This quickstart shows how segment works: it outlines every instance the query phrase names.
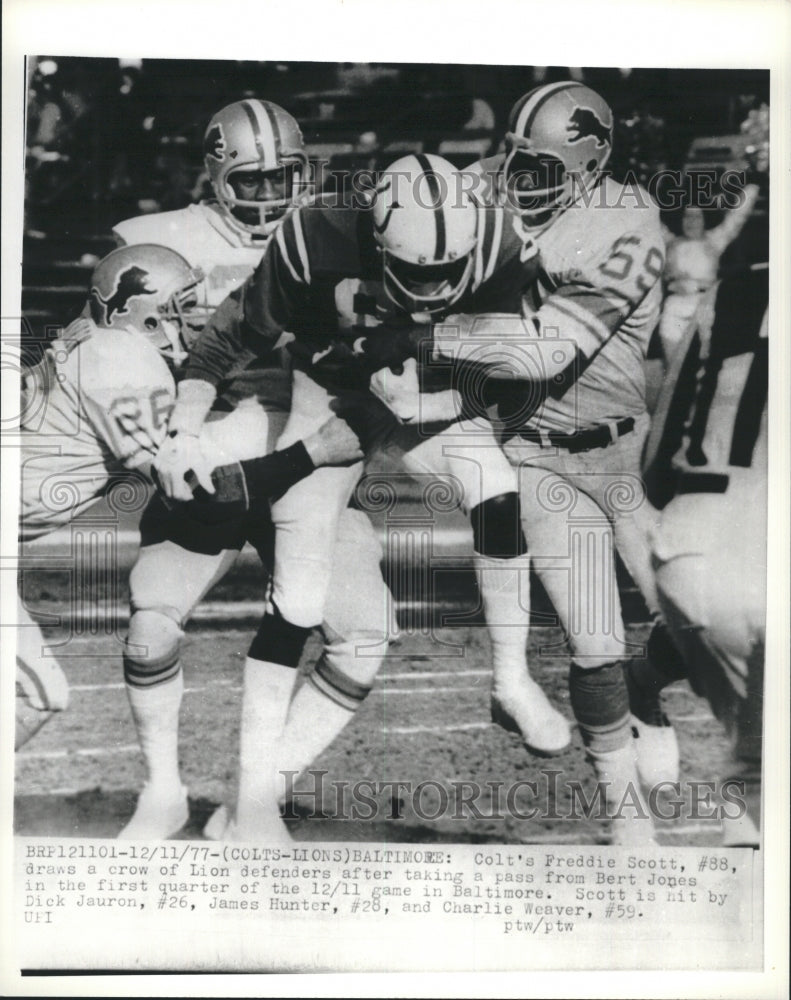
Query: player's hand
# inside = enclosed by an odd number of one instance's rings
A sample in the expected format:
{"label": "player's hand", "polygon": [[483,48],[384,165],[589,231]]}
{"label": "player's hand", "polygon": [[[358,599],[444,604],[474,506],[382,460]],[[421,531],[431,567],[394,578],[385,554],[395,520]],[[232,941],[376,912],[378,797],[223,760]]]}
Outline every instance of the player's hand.
{"label": "player's hand", "polygon": [[303,443],[315,466],[338,465],[358,460],[364,457],[358,436],[344,419],[334,416],[328,420],[312,435],[304,439]]}
{"label": "player's hand", "polygon": [[401,374],[397,374],[390,368],[380,369],[371,376],[369,385],[371,393],[384,403],[401,422],[410,423],[418,418],[420,406],[420,390],[417,372],[417,361],[413,358],[409,358],[404,361]]}
{"label": "player's hand", "polygon": [[193,434],[177,433],[165,439],[151,466],[158,485],[165,495],[175,500],[188,501],[192,499],[194,486],[198,485],[210,493],[215,493],[215,488],[211,479],[212,466],[202,451],[199,438]]}

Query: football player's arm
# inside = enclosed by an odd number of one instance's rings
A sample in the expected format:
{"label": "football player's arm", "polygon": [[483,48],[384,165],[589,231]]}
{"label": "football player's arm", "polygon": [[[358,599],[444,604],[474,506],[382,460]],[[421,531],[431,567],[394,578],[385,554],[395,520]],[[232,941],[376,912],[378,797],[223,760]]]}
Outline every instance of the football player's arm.
{"label": "football player's arm", "polygon": [[404,424],[429,424],[454,422],[462,417],[464,411],[462,394],[459,390],[452,388],[431,393],[421,392],[417,369],[417,360],[408,357],[396,372],[391,368],[384,368],[371,375],[369,386],[371,392]]}
{"label": "football player's arm", "polygon": [[199,443],[200,431],[216,397],[217,386],[241,357],[270,351],[285,328],[285,324],[293,314],[301,291],[291,273],[278,240],[272,239],[258,268],[240,288],[231,293],[217,309],[191,349],[183,380],[179,383],[177,400],[170,420],[168,438],[158,453],[154,464],[163,492],[174,499],[188,501],[191,497],[191,489],[185,477],[191,471],[201,486],[210,494],[214,488]]}
{"label": "football player's arm", "polygon": [[477,372],[483,378],[544,381],[567,369],[573,362],[577,352],[575,345],[564,336],[561,340],[556,331],[545,338],[537,313],[527,317],[514,314],[487,313],[478,315],[453,315],[434,327],[433,346],[434,361],[445,359],[463,368],[474,386]]}
{"label": "football player's arm", "polygon": [[488,314],[477,316],[452,316],[434,330],[434,356],[486,366],[488,377],[537,381],[547,381],[583,368],[635,311],[661,277],[664,261],[661,235],[649,236],[636,232],[623,235],[583,271],[574,272],[548,297],[537,311],[526,309],[523,317],[506,314]]}
{"label": "football player's arm", "polygon": [[192,499],[188,505],[190,514],[198,520],[215,523],[246,512],[253,501],[261,499],[277,499],[295,484],[321,466],[347,464],[363,457],[358,437],[345,420],[332,416],[316,432],[286,448],[261,457],[221,466],[211,472],[213,492],[208,492],[191,479]]}

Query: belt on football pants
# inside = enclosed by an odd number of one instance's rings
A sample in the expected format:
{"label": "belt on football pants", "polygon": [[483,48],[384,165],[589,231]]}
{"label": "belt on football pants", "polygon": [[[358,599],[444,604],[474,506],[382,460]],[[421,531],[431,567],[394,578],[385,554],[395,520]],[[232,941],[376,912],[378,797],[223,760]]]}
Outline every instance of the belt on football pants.
{"label": "belt on football pants", "polygon": [[729,476],[725,474],[684,472],[679,475],[675,491],[676,495],[699,493],[711,493],[720,494],[726,492],[729,482]]}
{"label": "belt on football pants", "polygon": [[521,429],[518,434],[524,441],[533,441],[545,447],[559,447],[571,453],[587,451],[607,447],[634,429],[635,420],[632,416],[622,420],[571,433],[537,430],[530,428]]}

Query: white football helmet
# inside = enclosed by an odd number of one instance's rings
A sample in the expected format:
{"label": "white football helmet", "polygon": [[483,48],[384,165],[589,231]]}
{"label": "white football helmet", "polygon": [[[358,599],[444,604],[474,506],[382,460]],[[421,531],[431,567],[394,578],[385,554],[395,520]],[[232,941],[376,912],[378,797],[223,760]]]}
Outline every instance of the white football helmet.
{"label": "white football helmet", "polygon": [[246,99],[227,106],[216,113],[209,122],[204,137],[204,161],[216,196],[230,223],[245,233],[269,235],[290,206],[308,194],[309,167],[302,134],[296,120],[281,107],[269,101]]}
{"label": "white football helmet", "polygon": [[438,156],[427,154],[411,154],[396,161],[383,172],[375,190],[372,206],[374,236],[382,254],[384,286],[389,299],[409,313],[432,313],[444,311],[457,301],[468,287],[473,269],[478,225],[477,208],[462,184],[462,177],[449,162]]}
{"label": "white football helmet", "polygon": [[170,249],[154,244],[139,244],[116,249],[99,262],[92,275],[89,297],[90,317],[98,327],[104,329],[131,329],[144,335],[170,363],[178,367],[186,357],[188,350],[207,320],[210,311],[200,301],[198,287],[205,277],[199,268],[192,268],[181,255]]}
{"label": "white football helmet", "polygon": [[505,138],[506,154],[502,176],[507,200],[522,216],[527,224],[541,224],[561,208],[569,204],[595,183],[606,165],[612,149],[613,114],[607,103],[595,92],[581,83],[567,81],[538,87],[522,97],[511,110],[508,131]]}

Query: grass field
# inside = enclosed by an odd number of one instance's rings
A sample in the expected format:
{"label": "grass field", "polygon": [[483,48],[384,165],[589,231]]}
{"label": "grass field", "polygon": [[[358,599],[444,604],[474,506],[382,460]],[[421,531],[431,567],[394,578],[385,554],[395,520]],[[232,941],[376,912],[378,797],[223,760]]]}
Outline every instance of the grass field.
{"label": "grass field", "polygon": [[[301,817],[288,823],[294,837],[307,840],[606,843],[607,821],[551,818],[568,810],[568,781],[579,781],[589,798],[593,791],[592,773],[576,731],[572,747],[559,757],[544,761],[530,754],[517,737],[492,724],[489,715],[490,657],[486,629],[476,626],[403,632],[390,651],[371,694],[349,726],[313,766],[326,772],[320,790],[321,809],[309,814],[312,798],[296,798],[295,810]],[[72,704],[17,754],[15,828],[22,835],[113,837],[131,813],[144,771],[123,687],[118,635],[92,635],[88,631],[70,641],[61,660],[72,687]],[[191,795],[191,819],[179,836],[198,838],[205,821],[219,803],[233,798],[241,692],[241,667],[253,629],[220,624],[194,625],[188,630],[183,655],[186,685],[181,736],[183,774]],[[708,781],[721,774],[726,752],[726,739],[704,703],[682,682],[665,692],[666,708],[679,733],[684,781]],[[535,628],[530,635],[530,661],[533,674],[570,718],[567,684],[568,661],[555,628]],[[360,780],[430,782],[416,805],[411,795],[378,796],[374,819],[337,819],[340,783]],[[499,817],[489,782],[512,782],[538,780],[540,792],[551,785],[549,818],[520,818],[537,800],[526,793],[510,811],[501,799]],[[718,844],[720,829],[718,821],[685,818],[659,823],[659,841],[682,845]],[[477,812],[455,806],[460,781],[474,781],[491,791],[475,801]],[[318,641],[311,641],[302,664],[306,670],[319,653]],[[632,625],[629,637],[642,642],[647,626]],[[316,778],[296,788],[315,789]],[[443,788],[447,790],[449,807],[442,809]]]}

